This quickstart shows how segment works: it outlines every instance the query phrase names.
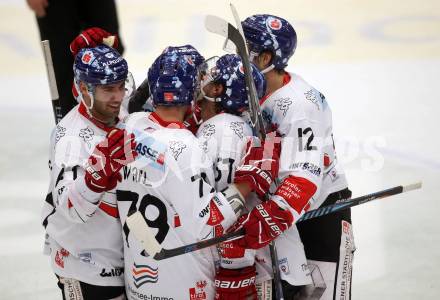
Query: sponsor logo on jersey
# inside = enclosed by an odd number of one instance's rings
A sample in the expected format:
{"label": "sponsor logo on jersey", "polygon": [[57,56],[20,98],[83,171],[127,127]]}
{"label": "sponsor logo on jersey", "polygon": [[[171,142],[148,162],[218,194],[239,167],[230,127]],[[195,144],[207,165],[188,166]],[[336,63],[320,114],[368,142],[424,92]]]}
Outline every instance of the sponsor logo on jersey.
{"label": "sponsor logo on jersey", "polygon": [[352,269],[353,253],[355,249],[353,238],[351,230],[351,224],[343,219],[341,226],[342,226],[341,243],[341,249],[343,249],[340,254],[339,261],[337,281],[337,289],[336,294],[339,299],[350,299],[350,293],[351,279]]}
{"label": "sponsor logo on jersey", "polygon": [[169,144],[169,149],[171,150],[172,154],[172,155],[177,162],[178,158],[185,148],[187,148],[187,147],[183,142],[179,141],[170,141]]}
{"label": "sponsor logo on jersey", "polygon": [[276,99],[275,102],[278,108],[282,111],[284,117],[285,116],[286,116],[287,111],[289,110],[290,106],[293,102],[290,98],[278,98],[280,99]]}
{"label": "sponsor logo on jersey", "polygon": [[151,294],[147,294],[141,293],[136,290],[129,284],[127,285],[129,294],[128,292],[129,299],[135,299],[132,297],[136,297],[137,299],[150,300],[174,300],[174,298],[173,297],[169,297],[162,295],[158,296]]}
{"label": "sponsor logo on jersey", "polygon": [[207,286],[207,282],[206,280],[202,280],[197,282],[196,281],[196,286],[192,288],[189,289],[190,299],[193,300],[203,300],[207,299],[207,294],[206,296],[205,287]]}
{"label": "sponsor logo on jersey", "polygon": [[148,136],[145,134],[139,134],[142,138],[138,140],[135,151],[139,154],[138,159],[146,158],[149,162],[146,164],[152,167],[161,171],[165,171],[165,156],[166,146],[162,143],[158,142],[157,140],[152,137]]}
{"label": "sponsor logo on jersey", "polygon": [[280,20],[276,18],[271,17],[267,19],[267,23],[268,27],[272,29],[273,30],[277,30],[281,29],[282,25],[281,21]]}
{"label": "sponsor logo on jersey", "polygon": [[230,127],[235,134],[241,139],[243,139],[244,135],[244,122],[231,122],[230,125]]}
{"label": "sponsor logo on jersey", "polygon": [[161,165],[165,164],[164,163],[164,154],[159,152],[151,147],[150,145],[144,144],[140,141],[136,146],[136,152],[141,155]]}
{"label": "sponsor logo on jersey", "polygon": [[199,217],[202,218],[204,217],[209,213],[210,209],[210,204],[209,204],[199,212]]}
{"label": "sponsor logo on jersey", "polygon": [[145,264],[139,265],[135,263],[134,263],[131,271],[132,275],[133,282],[137,289],[138,288],[147,283],[155,283],[157,282],[159,277],[158,274],[158,267],[155,268],[151,266]]}
{"label": "sponsor logo on jersey", "polygon": [[321,173],[321,168],[318,166],[312,163],[304,162],[296,162],[298,163],[294,163],[289,166],[290,169],[301,169],[309,172],[314,175],[319,176]]}
{"label": "sponsor logo on jersey", "polygon": [[220,224],[224,219],[224,217],[222,214],[220,210],[217,206],[213,201],[210,201],[209,207],[210,215],[207,224],[211,226],[215,226]]}
{"label": "sponsor logo on jersey", "polygon": [[124,269],[122,268],[115,268],[107,270],[108,269],[103,268],[100,274],[101,277],[118,277],[124,274]]}

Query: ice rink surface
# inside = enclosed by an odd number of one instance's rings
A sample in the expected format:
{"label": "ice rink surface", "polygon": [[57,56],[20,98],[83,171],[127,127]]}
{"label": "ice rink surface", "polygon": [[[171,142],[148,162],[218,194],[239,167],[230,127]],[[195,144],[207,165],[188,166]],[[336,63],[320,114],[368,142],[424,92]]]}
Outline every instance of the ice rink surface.
{"label": "ice rink surface", "polygon": [[[440,163],[440,98],[437,85],[440,81],[440,4],[439,0],[303,1],[241,1],[235,3],[241,17],[264,12],[280,15],[292,22],[298,34],[298,48],[288,69],[301,75],[324,94],[332,108],[338,156],[343,161],[352,191],[357,196],[390,187],[422,180],[424,187],[420,190],[359,206],[353,209],[353,222],[356,247],[352,299],[440,299],[440,211],[439,207]],[[0,139],[0,299],[60,299],[47,258],[42,255],[43,231],[39,221],[40,209],[44,200],[48,184],[48,142],[53,120],[48,87],[35,19],[23,0],[0,0]],[[222,53],[222,39],[203,30],[203,19],[206,14],[215,14],[232,21],[227,1],[149,1],[119,0],[118,5],[122,35],[126,48],[125,55],[138,84],[143,80],[152,61],[167,45],[193,44],[207,57]]]}

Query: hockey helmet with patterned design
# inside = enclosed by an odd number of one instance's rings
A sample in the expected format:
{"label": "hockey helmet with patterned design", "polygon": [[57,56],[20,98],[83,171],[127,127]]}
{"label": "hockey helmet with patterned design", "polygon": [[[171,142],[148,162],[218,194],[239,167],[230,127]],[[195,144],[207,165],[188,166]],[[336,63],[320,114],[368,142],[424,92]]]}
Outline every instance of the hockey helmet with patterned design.
{"label": "hockey helmet with patterned design", "polygon": [[128,73],[128,66],[126,60],[114,49],[108,46],[102,44],[92,48],[84,48],[79,51],[75,57],[73,68],[75,80],[78,82],[82,81],[91,86],[112,84],[118,82],[124,81],[127,77]]}
{"label": "hockey helmet with patterned design", "polygon": [[[234,114],[238,114],[248,109],[249,105],[244,71],[241,59],[238,55],[230,54],[226,54],[219,58],[218,57],[214,57],[206,61],[205,68],[201,67],[202,78],[206,78],[202,81],[202,86],[206,86],[206,84],[212,82],[221,84],[224,88],[223,93],[216,98],[204,97],[209,100],[220,103],[224,111]],[[266,82],[263,74],[259,71],[257,67],[251,64],[253,78],[258,98],[260,99],[264,96],[266,87]],[[209,62],[210,60],[214,60],[214,62]],[[207,82],[206,77],[210,81]]]}
{"label": "hockey helmet with patterned design", "polygon": [[242,23],[244,33],[249,49],[251,56],[255,56],[264,51],[270,51],[273,55],[271,63],[275,69],[283,69],[287,66],[289,58],[294,54],[297,44],[297,36],[295,31],[291,24],[287,20],[273,15],[265,14],[258,14],[246,18]]}
{"label": "hockey helmet with patterned design", "polygon": [[189,105],[194,98],[197,85],[197,64],[200,64],[204,59],[195,48],[189,45],[174,47],[167,47],[156,59],[148,71],[148,80],[154,105],[176,106],[177,105]]}

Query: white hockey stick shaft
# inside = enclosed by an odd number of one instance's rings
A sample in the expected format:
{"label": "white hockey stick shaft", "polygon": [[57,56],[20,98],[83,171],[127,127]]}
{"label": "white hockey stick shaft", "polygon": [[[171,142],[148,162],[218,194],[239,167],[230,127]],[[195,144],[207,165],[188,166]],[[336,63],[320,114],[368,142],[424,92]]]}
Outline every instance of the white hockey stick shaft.
{"label": "white hockey stick shaft", "polygon": [[41,42],[45,63],[48,80],[50,91],[51,100],[55,121],[57,123],[62,119],[62,115],[61,108],[59,101],[59,95],[57,87],[53,63],[50,47],[50,43],[49,40],[45,40]]}

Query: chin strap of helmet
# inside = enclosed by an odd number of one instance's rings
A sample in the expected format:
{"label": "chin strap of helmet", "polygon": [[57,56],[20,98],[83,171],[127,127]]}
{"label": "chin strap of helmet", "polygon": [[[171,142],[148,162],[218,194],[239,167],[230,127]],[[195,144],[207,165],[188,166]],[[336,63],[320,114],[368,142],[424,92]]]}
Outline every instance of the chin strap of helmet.
{"label": "chin strap of helmet", "polygon": [[[249,59],[252,63],[253,62],[255,58],[259,56],[259,53],[252,51],[250,51]],[[270,71],[274,69],[274,64],[270,64],[269,66],[262,70],[259,71],[263,74],[265,74]]]}

